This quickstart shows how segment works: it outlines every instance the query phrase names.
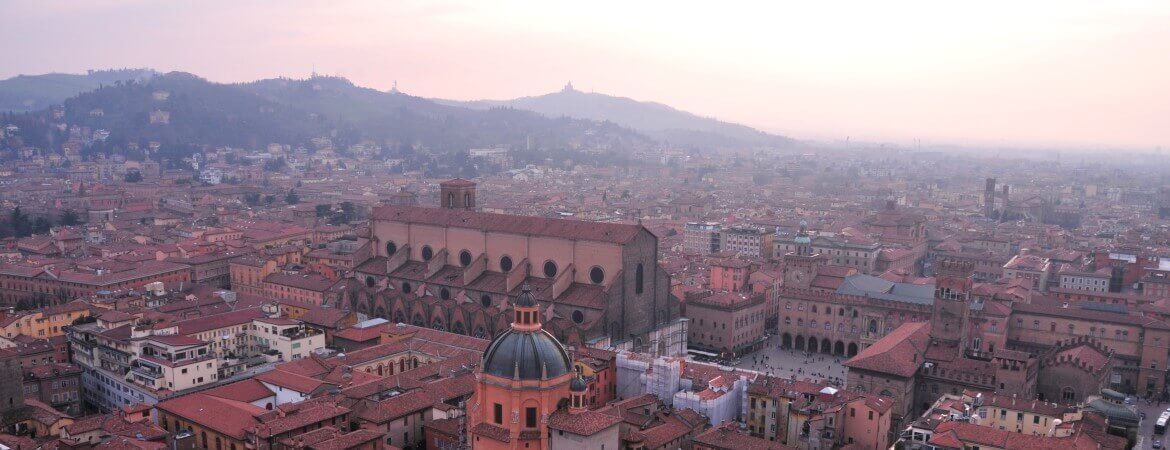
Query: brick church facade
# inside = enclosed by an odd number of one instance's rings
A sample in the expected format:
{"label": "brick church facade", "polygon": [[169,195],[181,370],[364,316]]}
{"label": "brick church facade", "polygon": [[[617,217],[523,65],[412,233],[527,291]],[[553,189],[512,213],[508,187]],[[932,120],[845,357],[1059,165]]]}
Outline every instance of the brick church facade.
{"label": "brick church facade", "polygon": [[658,264],[658,238],[641,225],[604,223],[476,212],[474,182],[453,180],[441,184],[442,209],[403,205],[379,206],[373,211],[370,240],[377,252],[358,266],[343,301],[355,311],[395,321],[487,338],[509,329],[511,302],[520,295],[520,287],[527,283],[540,304],[545,329],[570,346],[590,342],[631,342],[635,349],[647,350],[653,341],[647,334],[680,317],[678,300],[671,295],[669,275]]}

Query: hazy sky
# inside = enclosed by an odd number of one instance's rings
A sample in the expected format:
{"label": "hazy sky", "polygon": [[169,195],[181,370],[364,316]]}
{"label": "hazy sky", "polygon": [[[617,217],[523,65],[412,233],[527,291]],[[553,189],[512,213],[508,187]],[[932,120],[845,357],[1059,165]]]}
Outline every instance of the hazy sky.
{"label": "hazy sky", "polygon": [[146,67],[187,71],[220,82],[321,73],[342,75],[361,85],[387,90],[395,79],[403,91],[420,96],[462,99],[507,98],[555,91],[570,79],[580,89],[657,101],[698,113],[803,138],[872,139],[1091,146],[1170,147],[1170,1],[870,1],[654,2],[648,1],[522,2],[414,0],[328,1],[28,1],[0,0],[4,18],[0,33],[4,48],[0,76],[118,67]]}

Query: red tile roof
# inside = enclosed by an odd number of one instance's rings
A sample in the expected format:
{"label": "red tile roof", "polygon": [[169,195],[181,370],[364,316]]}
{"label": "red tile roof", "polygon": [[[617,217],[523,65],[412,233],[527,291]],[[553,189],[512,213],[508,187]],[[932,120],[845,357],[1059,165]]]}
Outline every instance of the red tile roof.
{"label": "red tile roof", "polygon": [[250,323],[253,319],[266,316],[258,307],[240,310],[182,321],[175,323],[180,334],[187,335],[195,334],[236,325],[241,325],[246,323]]}
{"label": "red tile roof", "polygon": [[905,323],[844,363],[850,369],[859,369],[882,373],[895,375],[907,378],[913,376],[921,364],[925,361],[924,356],[929,343],[930,324],[926,322]]}
{"label": "red tile roof", "polygon": [[749,435],[745,430],[740,430],[734,422],[725,422],[698,435],[693,438],[693,442],[722,450],[791,450],[795,448],[780,443]]}
{"label": "red tile roof", "polygon": [[249,379],[217,387],[204,391],[205,394],[227,399],[244,401],[250,403],[265,398],[274,396],[275,394],[261,382],[255,379]]}
{"label": "red tile roof", "polygon": [[608,414],[596,411],[587,411],[572,413],[564,409],[559,409],[549,416],[549,427],[555,430],[566,431],[581,436],[591,436],[618,424],[623,421],[620,416]]}
{"label": "red tile roof", "polygon": [[939,447],[959,449],[965,448],[969,445],[993,447],[1008,450],[1099,450],[1103,448],[1112,448],[1116,440],[1107,440],[1100,442],[1081,430],[1068,437],[1057,437],[1037,436],[1019,433],[958,421],[948,421],[939,425],[928,443]]}
{"label": "red tile roof", "polygon": [[383,329],[379,327],[368,327],[366,328],[347,328],[337,332],[334,335],[334,339],[338,338],[355,342],[364,342],[372,340],[375,341],[379,340]]}
{"label": "red tile roof", "polygon": [[292,390],[304,394],[309,394],[313,392],[318,388],[326,383],[322,380],[277,369],[257,375],[255,379],[262,382]]}
{"label": "red tile roof", "polygon": [[511,441],[509,431],[502,427],[485,422],[482,422],[472,427],[471,432],[478,436],[483,436],[498,441],[506,443]]}
{"label": "red tile roof", "polygon": [[244,440],[247,430],[259,424],[258,416],[267,412],[265,409],[240,401],[221,398],[201,393],[194,393],[167,400],[156,405],[157,409],[183,418],[189,421],[197,423],[234,438]]}
{"label": "red tile roof", "polygon": [[638,225],[619,224],[489,213],[453,209],[412,206],[388,205],[375,208],[371,217],[376,221],[392,221],[471,229],[527,235],[556,237],[568,239],[618,243],[627,243],[645,228]]}

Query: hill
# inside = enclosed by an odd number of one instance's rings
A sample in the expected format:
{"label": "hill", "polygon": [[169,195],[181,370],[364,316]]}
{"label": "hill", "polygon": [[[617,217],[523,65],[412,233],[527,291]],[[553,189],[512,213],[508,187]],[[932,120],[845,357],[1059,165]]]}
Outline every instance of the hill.
{"label": "hill", "polygon": [[32,111],[46,108],[51,105],[60,104],[66,99],[87,91],[91,91],[103,85],[110,85],[131,80],[145,80],[158,74],[152,70],[146,69],[93,70],[85,74],[74,74],[54,73],[38,75],[22,75],[4,80],[0,80],[0,111]]}
{"label": "hill", "polygon": [[[107,85],[64,101],[65,119],[68,123],[111,131],[111,141],[136,142],[156,141],[164,146],[203,145],[222,145],[257,148],[271,142],[303,142],[312,137],[323,135],[331,128],[325,119],[311,116],[308,112],[278,104],[247,92],[236,86],[214,83],[187,73],[173,72],[153,77],[145,81]],[[155,111],[167,117],[151,117]]]}
{"label": "hill", "polygon": [[521,153],[534,148],[552,149],[569,148],[595,148],[626,144],[634,147],[652,145],[652,139],[614,124],[567,118],[550,118],[528,111],[504,107],[476,109],[438,103],[431,100],[398,92],[385,92],[358,86],[341,77],[315,77],[307,80],[271,79],[239,85],[242,89],[279,104],[303,109],[320,115],[331,121],[362,131],[367,137],[407,145],[420,143],[439,151],[457,150],[464,152],[470,148],[504,146]]}
{"label": "hill", "polygon": [[353,144],[365,141],[380,145],[384,157],[402,160],[402,170],[423,170],[431,173],[469,176],[485,168],[467,154],[470,148],[509,148],[516,164],[544,161],[579,164],[621,164],[632,151],[656,145],[651,138],[612,123],[568,118],[549,118],[533,112],[510,108],[473,109],[439,104],[426,99],[395,92],[383,92],[357,86],[342,78],[316,77],[305,80],[272,79],[240,84],[213,83],[189,73],[171,72],[142,80],[107,84],[63,101],[63,118],[46,109],[27,113],[2,113],[1,118],[22,128],[20,139],[4,145],[15,148],[26,145],[58,151],[69,134],[59,124],[108,131],[108,138],[85,145],[82,154],[118,153],[139,159],[148,142],[160,143],[159,158],[175,161],[209,145],[261,149],[271,142],[316,149],[322,143],[314,138],[326,137],[334,149],[344,152]]}
{"label": "hill", "polygon": [[489,108],[505,106],[533,111],[549,117],[569,117],[594,120],[606,120],[640,131],[658,139],[673,143],[700,146],[740,146],[744,145],[787,146],[794,142],[789,138],[765,133],[743,125],[703,117],[656,102],[645,102],[598,93],[589,93],[578,91],[569,84],[560,92],[508,100],[483,100],[467,102],[439,100],[443,104],[465,106],[471,108]]}

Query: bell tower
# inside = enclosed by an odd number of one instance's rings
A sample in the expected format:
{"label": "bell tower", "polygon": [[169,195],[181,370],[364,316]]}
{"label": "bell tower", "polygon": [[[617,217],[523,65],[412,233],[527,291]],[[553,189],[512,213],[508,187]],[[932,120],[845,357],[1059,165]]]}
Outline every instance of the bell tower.
{"label": "bell tower", "polygon": [[974,282],[973,281],[974,263],[966,261],[942,260],[938,268],[931,323],[931,338],[966,349],[970,325],[970,297]]}
{"label": "bell tower", "polygon": [[462,178],[454,178],[440,183],[440,204],[442,208],[455,209],[476,210],[476,183]]}

